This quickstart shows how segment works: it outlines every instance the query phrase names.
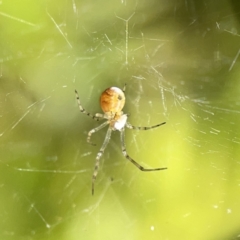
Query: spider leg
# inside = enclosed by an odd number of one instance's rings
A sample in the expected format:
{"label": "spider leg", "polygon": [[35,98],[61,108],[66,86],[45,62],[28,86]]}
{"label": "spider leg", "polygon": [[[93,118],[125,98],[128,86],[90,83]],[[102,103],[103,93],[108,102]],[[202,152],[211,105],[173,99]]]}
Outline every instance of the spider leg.
{"label": "spider leg", "polygon": [[103,123],[97,127],[93,129],[88,132],[87,142],[92,145],[97,145],[93,143],[92,143],[90,139],[91,139],[91,135],[96,132],[103,128],[110,123],[107,121]]}
{"label": "spider leg", "polygon": [[94,116],[99,119],[101,118],[105,118],[104,114],[100,113],[96,113]]}
{"label": "spider leg", "polygon": [[99,167],[100,159],[101,158],[106,147],[109,142],[111,135],[112,130],[111,127],[109,127],[105,138],[102,146],[100,149],[100,150],[97,155],[95,164],[94,171],[92,177],[92,195],[94,195],[94,185],[98,172]]}
{"label": "spider leg", "polygon": [[80,111],[93,119],[99,121],[101,117],[102,118],[103,118],[103,114],[98,113],[94,115],[88,112],[82,107],[79,96],[77,90],[75,90],[76,98]]}
{"label": "spider leg", "polygon": [[125,94],[126,86],[127,84],[125,82],[123,89],[122,90]]}
{"label": "spider leg", "polygon": [[122,152],[125,158],[129,160],[131,162],[142,171],[153,171],[164,170],[168,168],[163,167],[165,168],[155,168],[147,169],[142,166],[139,164],[128,155],[126,150],[125,143],[124,128],[123,128],[120,133],[121,144],[122,148]]}
{"label": "spider leg", "polygon": [[147,127],[142,127],[134,126],[127,122],[126,125],[126,127],[130,129],[141,130],[147,130],[161,126],[165,124],[167,123],[165,122],[163,122],[159,124],[153,126]]}

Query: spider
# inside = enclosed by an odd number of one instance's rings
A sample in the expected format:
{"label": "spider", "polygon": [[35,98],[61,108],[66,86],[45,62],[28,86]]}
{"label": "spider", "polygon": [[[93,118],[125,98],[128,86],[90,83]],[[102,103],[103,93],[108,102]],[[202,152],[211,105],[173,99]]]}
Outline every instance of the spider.
{"label": "spider", "polygon": [[116,87],[112,87],[108,88],[101,94],[100,99],[100,103],[103,113],[97,113],[93,115],[85,110],[82,106],[80,100],[77,90],[75,90],[76,98],[80,111],[93,119],[98,121],[104,119],[108,120],[97,127],[89,131],[87,138],[87,142],[94,145],[90,140],[92,134],[98,131],[108,125],[109,125],[103,144],[100,149],[101,150],[97,153],[96,160],[94,170],[92,177],[92,196],[94,193],[94,185],[98,172],[100,160],[108,143],[109,143],[112,131],[116,131],[116,130],[120,131],[121,148],[124,156],[127,159],[131,162],[142,171],[153,171],[164,170],[168,168],[151,168],[149,169],[142,166],[129,156],[126,150],[124,132],[126,127],[130,129],[147,130],[158,127],[165,124],[166,122],[161,123],[153,126],[147,127],[140,127],[134,126],[127,122],[128,114],[124,114],[122,110],[124,106],[125,102],[125,94],[126,83],[123,89]]}

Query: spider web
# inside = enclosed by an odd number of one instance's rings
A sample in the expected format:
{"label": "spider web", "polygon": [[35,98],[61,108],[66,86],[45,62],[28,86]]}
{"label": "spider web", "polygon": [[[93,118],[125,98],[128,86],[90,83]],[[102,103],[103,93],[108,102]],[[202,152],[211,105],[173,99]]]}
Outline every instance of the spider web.
{"label": "spider web", "polygon": [[[240,190],[240,156],[239,152],[240,138],[238,127],[240,119],[239,74],[239,7],[234,2],[192,1],[113,1],[108,3],[70,0],[64,1],[34,1],[34,5],[29,1],[4,1],[0,2],[1,35],[0,46],[1,111],[0,146],[1,150],[0,181],[1,206],[0,235],[1,239],[115,239],[237,239],[240,235]],[[97,147],[86,144],[87,131],[101,124],[79,112],[74,92],[77,88],[83,108],[94,114],[100,112],[99,97],[102,91],[111,86],[122,87],[127,83],[125,113],[129,113],[129,122],[136,126],[150,126],[166,121],[167,125],[148,131],[126,130],[126,144],[128,155],[145,167],[168,167],[165,171],[146,173],[140,171],[122,155],[118,131],[114,132],[101,160],[100,168],[95,184],[95,195],[91,196],[91,180],[96,156],[106,135],[106,129],[92,135],[92,140]]]}

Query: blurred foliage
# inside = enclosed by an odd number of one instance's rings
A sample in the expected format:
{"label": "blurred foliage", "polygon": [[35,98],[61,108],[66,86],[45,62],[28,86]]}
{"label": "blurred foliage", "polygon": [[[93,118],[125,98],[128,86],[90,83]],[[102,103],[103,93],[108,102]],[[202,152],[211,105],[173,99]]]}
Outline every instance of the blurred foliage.
{"label": "blurred foliage", "polygon": [[[0,147],[1,151],[0,180],[1,207],[0,240],[30,239],[132,239],[237,239],[240,230],[239,203],[239,119],[239,8],[236,1],[160,1],[152,0],[103,2],[99,1],[2,1],[0,3],[0,98],[1,116]],[[87,132],[100,124],[80,113],[75,98],[74,89],[78,90],[82,104],[88,111],[95,113],[100,111],[98,100],[102,91],[109,86],[123,87],[127,82],[125,111],[130,114],[129,121],[135,126],[149,126],[165,121],[166,125],[150,131],[126,131],[127,150],[134,159],[146,167],[168,167],[167,171],[147,173],[141,172],[123,157],[120,146],[119,133],[114,133],[101,161],[101,167],[96,182],[96,193],[91,197],[91,179],[96,155],[105,137],[106,128],[93,136],[96,147],[86,144]]]}

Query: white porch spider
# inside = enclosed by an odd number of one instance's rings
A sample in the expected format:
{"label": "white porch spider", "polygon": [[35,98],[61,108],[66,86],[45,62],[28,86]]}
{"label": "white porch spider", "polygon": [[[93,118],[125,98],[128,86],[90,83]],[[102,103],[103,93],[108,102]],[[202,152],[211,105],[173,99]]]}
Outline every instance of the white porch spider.
{"label": "white porch spider", "polygon": [[124,95],[126,84],[122,90],[116,87],[111,87],[105,90],[101,95],[100,99],[100,103],[103,113],[97,113],[93,115],[85,110],[82,106],[79,97],[77,90],[75,90],[76,97],[80,111],[84,113],[93,119],[98,121],[104,119],[108,120],[97,127],[93,129],[88,132],[87,142],[93,145],[96,144],[91,143],[90,139],[92,134],[98,131],[108,125],[109,125],[105,139],[101,148],[96,157],[95,168],[92,177],[92,196],[94,193],[94,184],[98,173],[99,165],[99,161],[102,156],[104,151],[106,147],[109,142],[111,136],[111,132],[116,130],[120,131],[120,136],[122,152],[125,158],[131,162],[142,171],[153,171],[164,170],[168,168],[159,168],[147,169],[139,164],[128,155],[126,150],[124,133],[125,127],[132,129],[143,130],[147,130],[158,127],[165,124],[166,122],[161,123],[153,126],[147,127],[140,127],[132,126],[127,120],[128,115],[123,113],[122,109],[123,109],[125,102],[125,95]]}

